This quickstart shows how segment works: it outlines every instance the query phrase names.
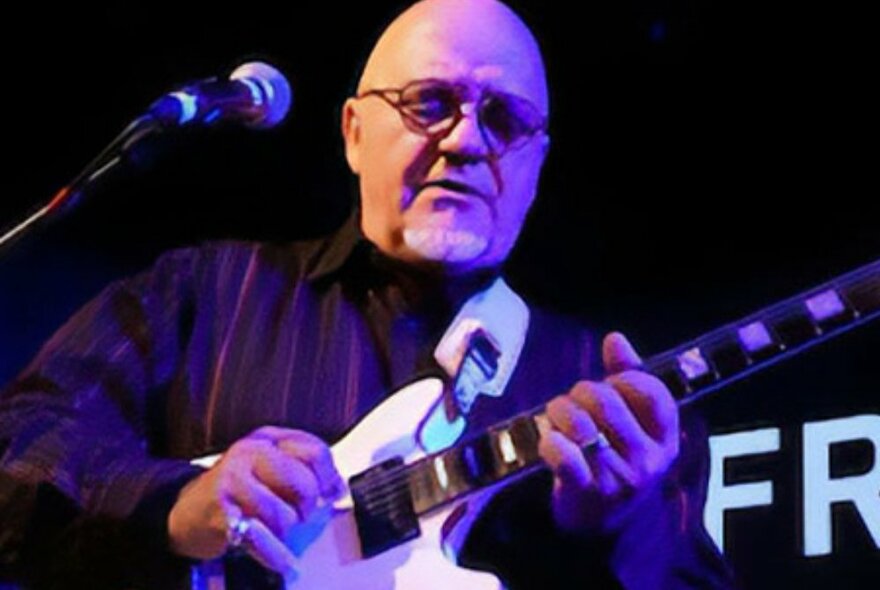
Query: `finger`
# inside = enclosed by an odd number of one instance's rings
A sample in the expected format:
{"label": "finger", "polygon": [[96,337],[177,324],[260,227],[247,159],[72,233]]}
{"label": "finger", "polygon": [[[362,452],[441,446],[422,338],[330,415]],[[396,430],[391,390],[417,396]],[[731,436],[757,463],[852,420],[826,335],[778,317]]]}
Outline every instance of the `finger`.
{"label": "finger", "polygon": [[[236,442],[224,456],[219,466],[223,471],[221,487],[234,497],[244,508],[254,514],[261,510],[274,510],[277,502],[283,503],[296,513],[299,521],[304,520],[314,507],[317,493],[317,484],[310,470],[295,459],[288,459],[277,447],[273,440],[261,434],[262,429]],[[261,488],[271,488],[271,498],[266,498]],[[269,518],[263,520],[272,527],[277,519]],[[278,509],[279,517],[283,517],[289,512]],[[261,483],[260,488],[254,490],[254,483]]]}
{"label": "finger", "polygon": [[[552,458],[558,462],[560,476],[576,485],[585,486],[584,482],[580,480],[579,465],[584,460],[591,477],[591,483],[605,496],[616,494],[621,486],[618,482],[619,477],[627,487],[633,483],[633,471],[614,449],[606,445],[594,445],[600,435],[600,430],[587,411],[572,399],[574,395],[560,397],[550,402],[545,409],[551,422],[573,445],[561,445],[559,452],[562,456]],[[587,384],[577,384],[573,390],[584,389]],[[581,461],[574,460],[575,453],[580,456]]]}
{"label": "finger", "polygon": [[612,446],[600,446],[586,453],[587,461],[596,480],[596,486],[603,495],[607,497],[619,496],[623,492],[626,496],[638,486],[639,480],[635,470]]}
{"label": "finger", "polygon": [[329,447],[323,440],[307,432],[292,430],[286,430],[276,441],[276,446],[285,454],[304,463],[313,473],[318,485],[318,489],[322,497],[330,500],[335,499],[344,492],[346,486],[336,467]]}
{"label": "finger", "polygon": [[571,440],[578,448],[583,449],[585,445],[596,440],[599,433],[597,426],[587,411],[568,395],[563,395],[555,398],[548,403],[545,408],[546,414],[552,426]]}
{"label": "finger", "polygon": [[634,369],[641,366],[642,360],[628,340],[622,333],[616,332],[611,332],[604,338],[602,348],[603,363],[607,374],[617,373],[629,369]]}
{"label": "finger", "polygon": [[609,383],[582,381],[575,385],[569,395],[576,403],[587,411],[599,430],[605,433],[614,448],[627,459],[648,453],[654,442],[643,429],[618,392]]}
{"label": "finger", "polygon": [[549,431],[543,435],[539,441],[538,453],[550,468],[563,486],[570,486],[577,489],[587,489],[594,485],[594,477],[579,446],[559,431]]}
{"label": "finger", "polygon": [[611,376],[606,379],[618,392],[647,434],[660,444],[669,445],[678,440],[678,407],[667,387],[657,378],[645,372],[628,370]]}
{"label": "finger", "polygon": [[292,458],[273,445],[270,450],[259,456],[254,464],[253,473],[257,479],[283,500],[295,508],[303,520],[307,519],[316,507],[319,493],[318,482],[312,470],[297,458]]}
{"label": "finger", "polygon": [[296,560],[294,555],[260,519],[251,517],[249,521],[249,527],[246,532],[241,546],[255,559],[265,567],[286,577],[292,576],[295,572]]}
{"label": "finger", "polygon": [[294,527],[305,520],[304,516],[297,510],[296,506],[289,504],[279,497],[268,487],[251,475],[240,479],[230,494],[231,501],[238,505],[245,517],[256,517],[265,525],[280,539],[285,539]]}
{"label": "finger", "polygon": [[290,457],[298,460],[309,468],[314,475],[319,493],[325,500],[334,500],[344,493],[347,487],[345,482],[339,473],[333,461],[332,455],[328,447],[322,443],[318,446],[303,445],[286,440],[279,443],[279,449]]}
{"label": "finger", "polygon": [[628,491],[632,487],[628,479],[620,479],[617,474],[621,473],[626,477],[630,477],[630,472],[625,462],[610,448],[585,452],[562,433],[553,430],[539,440],[539,454],[555,475],[554,494],[564,503],[554,507],[572,515],[582,511],[590,512],[596,510],[601,511],[601,506],[617,500],[622,491]]}

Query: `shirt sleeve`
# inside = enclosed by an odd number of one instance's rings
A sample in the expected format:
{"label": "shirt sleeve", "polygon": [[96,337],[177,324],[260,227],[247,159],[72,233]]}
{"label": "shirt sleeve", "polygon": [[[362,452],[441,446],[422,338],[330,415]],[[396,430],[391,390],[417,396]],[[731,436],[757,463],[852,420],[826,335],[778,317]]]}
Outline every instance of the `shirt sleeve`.
{"label": "shirt sleeve", "polygon": [[186,574],[186,561],[172,556],[167,546],[167,516],[182,486],[200,472],[183,459],[163,458],[163,434],[151,419],[165,412],[163,393],[178,364],[187,336],[188,306],[192,305],[192,269],[195,250],[180,250],[164,255],[153,268],[131,279],[112,284],[78,312],[46,343],[32,363],[0,395],[0,579],[23,581],[30,587],[72,587],[109,588],[175,587]]}

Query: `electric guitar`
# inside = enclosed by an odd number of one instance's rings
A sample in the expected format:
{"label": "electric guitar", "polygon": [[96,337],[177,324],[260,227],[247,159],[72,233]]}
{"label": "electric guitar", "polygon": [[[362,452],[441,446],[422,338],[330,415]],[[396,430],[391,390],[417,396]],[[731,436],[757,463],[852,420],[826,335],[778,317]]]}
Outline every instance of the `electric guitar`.
{"label": "electric guitar", "polygon": [[[454,562],[474,521],[493,493],[517,477],[542,466],[538,453],[539,435],[550,426],[542,408],[518,416],[438,452],[428,453],[422,435],[426,419],[444,399],[444,383],[433,378],[413,383],[390,396],[332,448],[336,467],[349,483],[349,494],[332,505],[325,505],[311,522],[302,524],[288,543],[299,559],[295,579],[287,585],[290,590],[338,590],[356,588],[365,590],[502,589],[500,581],[489,573],[459,568]],[[664,381],[681,406],[756,371],[880,316],[880,259],[811,290],[646,360],[643,369]],[[219,560],[197,566],[192,573],[196,590],[226,588]]]}

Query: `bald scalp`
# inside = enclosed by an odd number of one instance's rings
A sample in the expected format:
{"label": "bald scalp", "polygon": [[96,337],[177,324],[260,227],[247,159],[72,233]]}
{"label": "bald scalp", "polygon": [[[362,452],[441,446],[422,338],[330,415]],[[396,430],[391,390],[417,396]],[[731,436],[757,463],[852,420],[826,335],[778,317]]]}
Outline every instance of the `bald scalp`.
{"label": "bald scalp", "polygon": [[384,31],[370,54],[359,81],[358,93],[374,88],[396,87],[412,79],[407,67],[411,58],[427,40],[476,57],[485,59],[487,63],[508,63],[523,71],[524,78],[533,81],[533,92],[537,86],[537,106],[547,112],[548,105],[545,68],[537,40],[522,19],[506,5],[496,0],[423,0],[412,5],[398,16]]}

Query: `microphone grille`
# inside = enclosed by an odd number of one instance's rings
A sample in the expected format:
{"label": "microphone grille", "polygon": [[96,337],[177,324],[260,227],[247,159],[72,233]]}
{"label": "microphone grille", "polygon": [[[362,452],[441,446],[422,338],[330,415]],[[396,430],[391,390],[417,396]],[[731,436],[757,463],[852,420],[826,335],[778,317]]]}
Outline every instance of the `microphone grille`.
{"label": "microphone grille", "polygon": [[284,74],[274,67],[263,62],[254,61],[245,63],[237,67],[229,76],[229,80],[238,80],[248,84],[256,84],[263,98],[263,102],[260,114],[249,126],[260,128],[271,128],[281,123],[289,112],[292,102],[292,89]]}

